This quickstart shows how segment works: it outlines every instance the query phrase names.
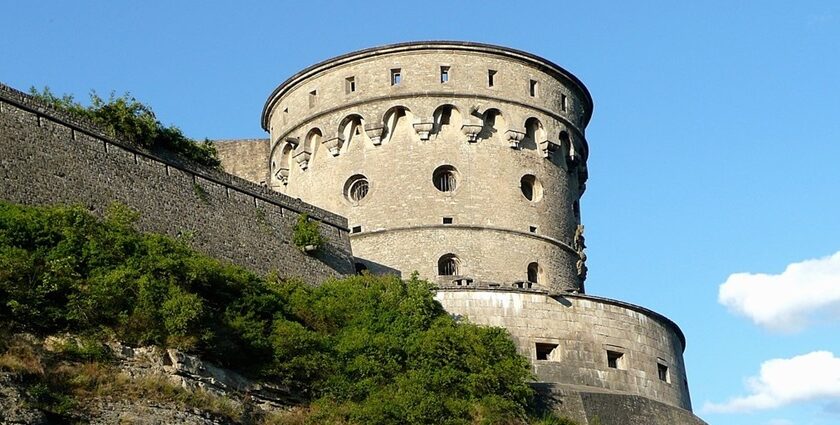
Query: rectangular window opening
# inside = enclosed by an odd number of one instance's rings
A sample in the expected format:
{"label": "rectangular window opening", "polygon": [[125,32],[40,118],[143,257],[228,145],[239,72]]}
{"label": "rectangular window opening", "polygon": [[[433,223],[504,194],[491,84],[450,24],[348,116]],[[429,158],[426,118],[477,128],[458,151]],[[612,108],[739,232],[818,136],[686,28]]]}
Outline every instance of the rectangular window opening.
{"label": "rectangular window opening", "polygon": [[567,112],[567,96],[564,94],[562,94],[561,97],[561,110],[565,112],[566,110]]}
{"label": "rectangular window opening", "polygon": [[533,97],[537,97],[538,83],[536,80],[530,80],[529,84],[529,88],[530,96]]}
{"label": "rectangular window opening", "polygon": [[401,69],[399,68],[394,68],[396,69],[391,69],[391,84],[392,86],[401,84]]}
{"label": "rectangular window opening", "polygon": [[355,226],[351,228],[351,233],[360,233],[362,231],[362,227],[360,226]]}
{"label": "rectangular window opening", "polygon": [[356,84],[355,77],[351,76],[352,77],[347,77],[345,80],[345,93],[348,94],[356,91]]}
{"label": "rectangular window opening", "polygon": [[536,343],[535,346],[536,356],[536,360],[554,360],[554,352],[558,345],[559,344],[547,343]]}
{"label": "rectangular window opening", "polygon": [[444,224],[452,224],[453,222],[453,218],[451,217],[443,217],[442,222]]}
{"label": "rectangular window opening", "polygon": [[658,376],[660,380],[665,382],[670,383],[670,377],[669,370],[668,366],[665,365],[661,363],[657,363],[658,375]]}
{"label": "rectangular window opening", "polygon": [[494,87],[494,82],[495,84],[494,78],[497,72],[498,71],[492,70],[488,70],[488,87]]}
{"label": "rectangular window opening", "polygon": [[440,69],[440,81],[441,83],[445,83],[449,81],[449,73],[450,67],[448,66],[441,66]]}
{"label": "rectangular window opening", "polygon": [[624,353],[616,351],[607,350],[607,362],[609,368],[618,369],[624,369],[623,360]]}
{"label": "rectangular window opening", "polygon": [[309,107],[313,107],[315,105],[317,94],[317,90],[312,90],[309,94]]}
{"label": "rectangular window opening", "polygon": [[529,226],[529,231],[532,233],[537,233],[537,226]]}

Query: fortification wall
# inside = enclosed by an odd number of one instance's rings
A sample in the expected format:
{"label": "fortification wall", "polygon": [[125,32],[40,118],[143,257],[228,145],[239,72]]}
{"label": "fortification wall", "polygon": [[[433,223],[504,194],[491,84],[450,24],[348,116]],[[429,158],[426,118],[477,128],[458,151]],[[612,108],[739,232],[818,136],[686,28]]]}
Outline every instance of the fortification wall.
{"label": "fortification wall", "polygon": [[[347,217],[356,258],[368,266],[382,264],[444,284],[464,278],[510,286],[531,279],[533,287],[556,293],[582,289],[576,268],[580,257],[574,241],[580,219],[578,202],[585,188],[587,145],[583,133],[592,105],[584,86],[558,66],[520,52],[490,46],[443,42],[390,46],[353,53],[310,67],[283,83],[267,101],[262,123],[271,133],[269,187]],[[455,180],[448,191],[436,186],[438,171],[447,167]],[[441,273],[438,261],[449,254],[457,257],[457,273]],[[364,180],[366,193],[359,199],[352,198],[353,181]],[[538,269],[529,279],[529,264]]]}
{"label": "fortification wall", "polygon": [[538,381],[573,384],[585,390],[609,390],[619,393],[642,396],[689,411],[691,406],[683,356],[685,341],[683,334],[675,324],[663,316],[644,308],[613,300],[583,295],[548,296],[542,293],[500,290],[447,289],[438,291],[436,297],[448,312],[465,317],[473,323],[504,327],[511,333],[521,353],[531,359]]}
{"label": "fortification wall", "polygon": [[[0,84],[0,178],[2,182],[1,199],[31,205],[58,204],[80,204],[100,213],[113,201],[121,202],[142,213],[138,225],[141,230],[189,237],[191,245],[206,254],[244,266],[258,272],[279,271],[282,276],[297,276],[313,284],[325,278],[354,272],[346,219],[336,215],[222,172],[178,161],[166,160],[140,147],[110,138],[94,127],[37,102],[32,97]],[[304,254],[291,243],[292,229],[300,213],[306,213],[318,222],[327,242],[314,258]]]}
{"label": "fortification wall", "polygon": [[219,158],[224,165],[224,170],[228,173],[242,178],[258,185],[263,185],[267,184],[268,173],[269,139],[244,139],[242,140],[214,140],[213,142]]}

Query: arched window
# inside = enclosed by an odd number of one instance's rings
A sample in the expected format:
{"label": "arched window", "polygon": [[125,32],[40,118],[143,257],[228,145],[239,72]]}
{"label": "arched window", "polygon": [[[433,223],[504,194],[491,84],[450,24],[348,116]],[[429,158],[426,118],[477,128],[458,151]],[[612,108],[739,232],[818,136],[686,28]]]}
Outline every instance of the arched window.
{"label": "arched window", "polygon": [[537,262],[533,262],[528,264],[527,271],[527,281],[533,283],[537,284],[541,283],[541,272],[539,264]]}
{"label": "arched window", "polygon": [[534,202],[540,201],[543,195],[543,190],[541,184],[538,179],[534,175],[530,174],[525,174],[521,179],[520,184],[520,188],[524,197],[528,200]]}
{"label": "arched window", "polygon": [[460,261],[456,255],[452,254],[447,254],[439,258],[438,265],[438,275],[445,276],[455,276],[460,275]]}
{"label": "arched window", "polygon": [[520,145],[521,149],[529,149],[536,150],[538,145],[546,139],[546,134],[543,125],[537,118],[532,117],[526,120],[525,125],[526,134]]}
{"label": "arched window", "polygon": [[432,177],[434,186],[441,192],[451,192],[455,190],[457,186],[457,171],[454,167],[447,165],[436,168]]}
{"label": "arched window", "polygon": [[503,134],[506,130],[506,125],[503,117],[501,113],[498,109],[487,109],[482,116],[482,128],[478,136],[481,139],[489,139],[496,135]]}

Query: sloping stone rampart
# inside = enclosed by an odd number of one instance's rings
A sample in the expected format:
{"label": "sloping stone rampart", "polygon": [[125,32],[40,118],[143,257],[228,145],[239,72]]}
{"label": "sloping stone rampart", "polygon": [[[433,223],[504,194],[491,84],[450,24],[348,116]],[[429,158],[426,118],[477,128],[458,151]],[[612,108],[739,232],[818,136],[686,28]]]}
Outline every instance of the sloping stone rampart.
{"label": "sloping stone rampart", "polygon": [[[313,284],[330,277],[354,273],[346,219],[342,217],[220,171],[201,166],[109,137],[93,126],[41,103],[32,97],[0,84],[0,199],[30,205],[79,204],[101,214],[112,202],[120,202],[140,212],[138,227],[142,230],[189,238],[192,247],[209,255],[241,265],[261,273],[277,270],[281,276],[297,276]],[[301,212],[318,221],[326,243],[314,256],[304,254],[291,241],[294,225]]]}

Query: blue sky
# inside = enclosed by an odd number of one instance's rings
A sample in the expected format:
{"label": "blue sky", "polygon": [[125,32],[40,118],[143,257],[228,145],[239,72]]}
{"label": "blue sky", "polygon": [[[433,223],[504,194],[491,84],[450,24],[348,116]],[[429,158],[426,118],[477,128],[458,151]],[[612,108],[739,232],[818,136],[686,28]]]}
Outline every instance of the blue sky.
{"label": "blue sky", "polygon": [[393,2],[349,3],[312,1],[301,2],[58,2],[6,2],[0,36],[0,81],[20,89],[48,85],[57,93],[72,93],[83,100],[92,88],[101,93],[128,91],[153,107],[163,123],[179,125],[191,138],[264,138],[259,122],[262,105],[273,88],[303,66],[349,51],[386,43],[427,39],[456,39],[505,45],[542,55],[573,72],[588,86],[595,100],[594,116],[588,128],[590,179],[581,212],[587,231],[590,293],[634,302],[665,314],[680,325],[688,337],[686,358],[695,411],[713,425],[816,425],[840,423],[840,256],[830,257],[840,250],[840,3],[831,1],[782,1],[638,2]]}

